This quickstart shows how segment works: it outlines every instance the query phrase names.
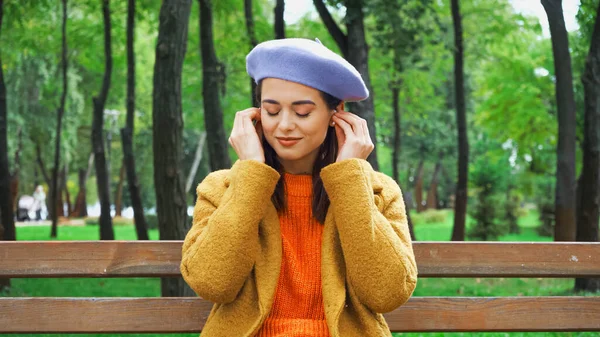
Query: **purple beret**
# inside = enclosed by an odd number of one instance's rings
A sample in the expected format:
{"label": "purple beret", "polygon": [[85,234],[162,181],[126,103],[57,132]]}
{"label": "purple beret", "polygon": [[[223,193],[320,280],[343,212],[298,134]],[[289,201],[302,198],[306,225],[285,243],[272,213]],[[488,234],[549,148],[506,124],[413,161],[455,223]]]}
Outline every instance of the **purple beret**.
{"label": "purple beret", "polygon": [[342,57],[325,47],[318,39],[314,41],[301,38],[288,38],[266,41],[257,45],[246,57],[246,66],[248,74],[254,79],[256,83],[265,78],[272,77],[299,83],[322,91],[344,101],[360,101],[368,98],[369,92],[358,70]]}

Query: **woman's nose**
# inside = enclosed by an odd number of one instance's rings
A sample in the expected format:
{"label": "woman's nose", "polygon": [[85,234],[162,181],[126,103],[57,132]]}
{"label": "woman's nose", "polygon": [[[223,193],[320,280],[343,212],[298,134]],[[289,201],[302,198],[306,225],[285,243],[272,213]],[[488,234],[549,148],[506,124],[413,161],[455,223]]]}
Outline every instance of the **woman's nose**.
{"label": "woman's nose", "polygon": [[281,119],[280,119],[278,127],[283,130],[290,130],[294,128],[295,124],[293,118],[290,113],[281,111],[283,112],[279,113],[281,114]]}

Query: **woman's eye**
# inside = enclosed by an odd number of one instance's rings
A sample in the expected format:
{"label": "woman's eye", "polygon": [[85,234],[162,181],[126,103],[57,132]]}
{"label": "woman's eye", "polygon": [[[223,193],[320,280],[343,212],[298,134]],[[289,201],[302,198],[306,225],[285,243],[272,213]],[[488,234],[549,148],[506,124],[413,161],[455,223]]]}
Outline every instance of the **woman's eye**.
{"label": "woman's eye", "polygon": [[272,112],[267,110],[267,114],[271,116],[274,116],[278,114],[278,112]]}
{"label": "woman's eye", "polygon": [[297,112],[297,116],[301,118],[305,118],[309,116],[310,114],[311,113],[302,114],[298,114]]}

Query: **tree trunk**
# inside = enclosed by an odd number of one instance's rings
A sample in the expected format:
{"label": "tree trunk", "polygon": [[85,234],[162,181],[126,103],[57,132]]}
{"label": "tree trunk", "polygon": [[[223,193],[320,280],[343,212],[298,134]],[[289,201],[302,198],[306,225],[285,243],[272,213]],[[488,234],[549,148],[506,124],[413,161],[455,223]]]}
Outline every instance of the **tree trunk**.
{"label": "tree trunk", "polygon": [[[600,3],[597,11],[590,49],[586,60],[585,69],[582,79],[584,90],[585,115],[583,149],[583,162],[581,176],[580,193],[581,197],[578,211],[576,241],[597,242],[599,238],[600,196]],[[577,278],[575,282],[575,290],[600,291],[600,278],[590,279]]]}
{"label": "tree trunk", "polygon": [[185,190],[185,194],[189,193],[193,183],[194,178],[196,175],[202,156],[205,141],[206,137],[206,132],[202,132],[199,138],[195,154],[194,160],[186,181]]}
{"label": "tree trunk", "polygon": [[101,208],[99,223],[100,225],[100,240],[114,240],[114,233],[112,224],[110,204],[110,186],[103,140],[104,109],[109,89],[112,69],[111,30],[109,0],[103,0],[104,41],[105,67],[101,90],[98,96],[93,98],[93,106],[94,112],[92,130],[92,148],[95,158],[95,162],[98,197],[100,202]]}
{"label": "tree trunk", "polygon": [[369,134],[375,147],[367,159],[375,170],[379,170],[377,155],[377,146],[373,94],[370,78],[368,64],[368,47],[365,36],[363,7],[362,0],[345,0],[346,14],[345,21],[348,35],[344,34],[336,23],[326,7],[323,0],[312,0],[323,22],[336,42],[344,57],[358,70],[370,93],[369,99],[359,102],[354,102],[348,103],[348,110],[367,120]]}
{"label": "tree trunk", "polygon": [[[149,240],[148,231],[148,226],[146,221],[141,197],[140,192],[140,188],[135,168],[135,164],[133,152],[132,136],[133,130],[133,125],[131,128],[127,127],[122,129],[121,131],[125,163],[129,192],[134,213],[134,221],[138,240]],[[133,115],[133,110],[131,114]]]}
{"label": "tree trunk", "polygon": [[75,202],[75,206],[72,212],[69,216],[72,217],[83,217],[87,216],[86,188],[86,169],[79,169],[78,173],[78,177],[79,189]]}
{"label": "tree trunk", "polygon": [[18,127],[17,134],[17,148],[15,152],[15,156],[13,168],[13,171],[11,175],[11,181],[10,185],[11,187],[11,197],[13,210],[17,209],[18,198],[18,194],[20,179],[19,180],[20,172],[20,155],[23,146],[22,137],[23,132],[21,127]]}
{"label": "tree trunk", "polygon": [[359,102],[353,102],[348,104],[349,110],[367,121],[368,129],[371,139],[375,147],[367,159],[375,170],[379,170],[377,155],[377,145],[374,106],[374,93],[371,84],[368,63],[368,56],[369,48],[367,44],[364,25],[363,5],[361,0],[346,0],[346,24],[348,35],[348,55],[347,59],[360,73],[370,93],[369,98]]}
{"label": "tree trunk", "polygon": [[420,213],[423,209],[422,195],[423,183],[423,173],[424,161],[425,160],[421,159],[418,166],[417,171],[414,190],[415,195],[416,211]]}
{"label": "tree trunk", "polygon": [[[16,240],[16,235],[10,188],[9,188],[11,178],[9,170],[8,151],[7,122],[7,97],[6,88],[3,75],[3,65],[1,55],[0,56],[0,240]],[[10,287],[10,279],[6,278],[0,278],[0,290]],[[0,0],[0,30],[2,26],[3,10],[3,0]]]}
{"label": "tree trunk", "polygon": [[128,186],[132,206],[134,213],[134,221],[138,240],[149,240],[148,228],[144,213],[140,192],[140,188],[135,167],[135,161],[133,149],[133,139],[135,116],[135,55],[134,48],[135,26],[135,0],[128,0],[127,29],[127,90],[126,107],[127,111],[126,124],[125,128],[121,128],[121,135],[125,168],[127,176]]}
{"label": "tree trunk", "polygon": [[[189,220],[187,214],[187,205],[183,177],[181,170],[183,121],[181,95],[181,88],[182,68],[187,46],[188,27],[191,5],[191,0],[172,0],[163,2],[160,11],[158,37],[156,49],[153,84],[153,140],[154,162],[154,179],[157,201],[157,211],[160,240],[183,240],[189,228]],[[181,277],[177,278],[163,278],[161,288],[162,296],[184,296],[189,294],[194,296]]]}
{"label": "tree trunk", "polygon": [[466,109],[464,87],[463,50],[462,21],[459,6],[459,0],[451,0],[451,7],[454,27],[455,39],[454,60],[455,94],[456,113],[458,134],[458,179],[455,196],[454,221],[452,236],[451,241],[464,241],[465,237],[465,227],[467,204],[468,163],[469,159],[469,150],[467,134]]}
{"label": "tree trunk", "polygon": [[555,241],[574,241],[576,234],[576,218],[575,214],[576,204],[575,188],[576,184],[575,170],[576,134],[576,116],[574,95],[572,79],[571,61],[569,52],[568,35],[565,25],[561,0],[541,0],[542,4],[547,14],[551,36],[556,80],[555,90],[556,95],[558,122],[557,165],[556,176],[555,205],[555,220],[554,237]]}
{"label": "tree trunk", "polygon": [[65,213],[63,212],[64,216],[67,217],[71,214],[72,210],[72,206],[67,184],[68,180],[68,169],[67,165],[64,165],[63,168],[61,186],[61,191],[64,191],[64,200],[66,201],[67,207],[67,212]]}
{"label": "tree trunk", "polygon": [[[57,113],[57,122],[55,146],[54,167],[52,181],[52,193],[51,197],[54,204],[59,198],[62,188],[58,187],[58,169],[60,166],[60,148],[62,128],[62,122],[64,113],[67,91],[67,44],[66,33],[67,11],[67,0],[62,0],[63,17],[62,24],[62,92],[59,107]],[[55,213],[52,218],[51,235],[52,239],[57,237],[57,228],[58,214]]]}
{"label": "tree trunk", "polygon": [[[64,168],[60,170],[60,175],[59,175],[57,180],[58,190],[57,199],[54,200],[54,206],[56,217],[63,217],[65,216],[64,205],[63,193],[62,192],[64,188],[63,187],[63,183],[65,178],[64,175]],[[52,194],[55,190],[51,190]],[[56,231],[56,229],[52,229],[52,231]]]}
{"label": "tree trunk", "polygon": [[[254,23],[252,11],[252,0],[244,0],[245,20],[247,33],[249,41],[250,49],[252,49],[258,44],[255,33],[254,27]],[[249,78],[250,84],[250,93],[251,99],[250,101],[253,107],[259,107],[260,103],[256,101],[256,96],[255,94],[257,85],[255,81],[251,78]],[[277,27],[277,21],[276,24]]]}
{"label": "tree trunk", "polygon": [[398,161],[399,163],[401,140],[401,116],[400,112],[399,101],[400,87],[395,85],[391,85],[392,99],[393,112],[394,122],[394,135],[393,139],[392,160],[393,178],[399,183]]}
{"label": "tree trunk", "polygon": [[228,152],[228,143],[223,124],[223,115],[220,101],[219,84],[220,68],[222,67],[217,58],[214,47],[212,28],[212,5],[210,0],[198,0],[200,5],[200,26],[199,24],[203,74],[203,97],[205,128],[207,135],[210,167],[212,171],[229,168],[231,167],[231,163]]}
{"label": "tree trunk", "polygon": [[277,39],[284,39],[285,37],[285,23],[284,19],[285,5],[285,0],[277,0],[276,5],[274,9],[275,25],[274,23],[275,37]]}
{"label": "tree trunk", "polygon": [[121,217],[122,213],[122,194],[125,175],[125,165],[123,160],[120,170],[119,175],[119,179],[116,192],[115,195],[115,216]]}
{"label": "tree trunk", "polygon": [[[393,177],[396,182],[400,185],[398,166],[401,150],[401,116],[399,104],[400,85],[391,85],[392,97],[393,102],[392,102],[394,114],[394,141],[392,155]],[[412,220],[410,216],[410,204],[405,201],[407,200],[404,196],[405,204],[405,211],[407,216],[407,220],[411,237],[412,240],[416,240]]]}
{"label": "tree trunk", "polygon": [[[41,148],[40,144],[36,142],[36,159],[38,166],[39,170],[42,174],[44,181],[48,186],[49,189],[47,195],[51,196],[53,192],[52,189],[52,184],[51,179],[46,170],[45,164],[42,158]],[[54,216],[53,214],[56,210],[56,205],[52,201],[52,197],[45,199],[47,211],[50,218]]]}
{"label": "tree trunk", "polygon": [[437,190],[439,173],[442,167],[441,162],[441,155],[436,163],[430,186],[427,193],[426,209],[438,209]]}

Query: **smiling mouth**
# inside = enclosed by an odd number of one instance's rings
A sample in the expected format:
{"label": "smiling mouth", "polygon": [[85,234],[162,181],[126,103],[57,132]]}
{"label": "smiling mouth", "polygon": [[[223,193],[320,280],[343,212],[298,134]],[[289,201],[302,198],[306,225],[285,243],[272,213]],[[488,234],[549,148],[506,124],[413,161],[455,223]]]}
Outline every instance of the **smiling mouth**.
{"label": "smiling mouth", "polygon": [[279,143],[280,144],[285,147],[290,147],[296,145],[301,139],[302,138],[297,138],[293,139],[289,138],[277,138],[277,139]]}

